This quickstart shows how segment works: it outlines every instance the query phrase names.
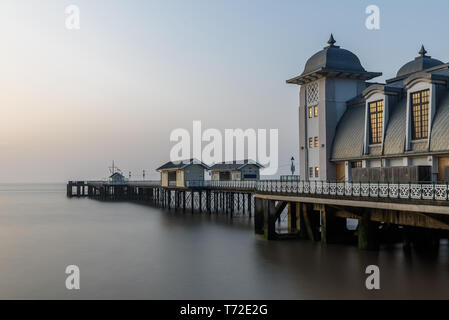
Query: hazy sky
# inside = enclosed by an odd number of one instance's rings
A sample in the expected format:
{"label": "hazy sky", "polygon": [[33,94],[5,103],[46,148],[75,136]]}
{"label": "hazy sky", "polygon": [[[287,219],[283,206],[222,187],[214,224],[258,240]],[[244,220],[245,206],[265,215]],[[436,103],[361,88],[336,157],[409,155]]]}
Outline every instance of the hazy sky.
{"label": "hazy sky", "polygon": [[[185,128],[191,131],[193,120],[201,120],[204,128],[279,128],[279,140],[281,173],[289,172],[289,157],[298,155],[298,86],[284,84],[285,80],[301,73],[307,58],[326,45],[330,32],[334,33],[337,44],[356,53],[367,70],[384,72],[384,76],[374,80],[381,81],[394,76],[399,67],[416,56],[422,42],[431,56],[449,62],[449,43],[446,38],[449,27],[449,1],[346,1],[178,0],[133,0],[0,0],[0,148],[0,182],[61,182],[71,179],[104,178],[107,174],[107,168],[113,158],[123,171],[140,176],[143,168],[155,179],[159,175],[153,170],[168,159],[170,150],[169,133],[176,128]],[[372,3],[380,7],[381,29],[373,32],[365,28],[365,8]],[[65,26],[65,8],[72,3],[80,8],[81,30],[67,30]]]}

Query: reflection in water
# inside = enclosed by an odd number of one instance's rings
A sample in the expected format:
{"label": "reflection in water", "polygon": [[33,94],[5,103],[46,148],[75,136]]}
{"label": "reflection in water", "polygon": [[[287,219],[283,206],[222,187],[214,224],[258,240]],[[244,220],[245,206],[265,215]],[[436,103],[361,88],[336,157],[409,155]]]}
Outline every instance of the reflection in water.
{"label": "reflection in water", "polygon": [[[321,298],[330,299],[355,298],[449,298],[449,250],[447,241],[443,243],[437,255],[429,256],[403,251],[401,246],[390,246],[377,252],[359,251],[355,246],[341,245],[323,245],[306,241],[267,242],[253,234],[252,222],[246,216],[232,220],[224,216],[175,213],[133,203],[107,203],[84,199],[66,199],[63,185],[0,185],[0,298],[88,298],[199,299],[301,299]],[[81,273],[81,291],[69,291],[65,289],[65,267],[70,264],[79,265]],[[371,264],[379,265],[381,273],[381,290],[374,292],[365,289],[365,267]]]}

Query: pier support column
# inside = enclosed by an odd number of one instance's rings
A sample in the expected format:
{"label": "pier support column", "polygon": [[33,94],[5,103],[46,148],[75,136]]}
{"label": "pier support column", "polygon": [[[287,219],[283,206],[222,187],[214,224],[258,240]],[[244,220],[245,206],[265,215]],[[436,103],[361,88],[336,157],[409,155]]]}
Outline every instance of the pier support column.
{"label": "pier support column", "polygon": [[252,195],[250,194],[248,194],[247,209],[249,216],[250,219],[252,215],[251,209],[252,203]]}
{"label": "pier support column", "polygon": [[258,234],[264,234],[264,216],[263,199],[257,198],[255,198],[255,210],[254,223],[255,233]]}
{"label": "pier support column", "polygon": [[274,200],[264,200],[263,205],[264,203],[264,237],[268,240],[274,240],[276,239],[275,224],[277,219],[276,212],[276,204]]}
{"label": "pier support column", "polygon": [[230,213],[232,219],[234,211],[235,205],[235,194],[233,191],[230,195]]}
{"label": "pier support column", "polygon": [[295,202],[289,202],[288,205],[288,232],[292,234],[298,232],[297,223],[297,205],[299,205]]}
{"label": "pier support column", "polygon": [[210,190],[206,190],[206,205],[207,211],[210,215],[212,211],[211,206],[212,199],[211,199],[212,197],[211,192]]}
{"label": "pier support column", "polygon": [[302,239],[307,239],[308,237],[307,229],[305,223],[305,221],[303,213],[303,204],[301,203],[296,203],[296,216],[297,220],[296,221],[296,225],[298,232],[298,237]]}
{"label": "pier support column", "polygon": [[375,250],[379,248],[379,223],[371,221],[371,211],[368,209],[363,212],[361,217],[358,221],[358,245],[359,249],[364,250]]}
{"label": "pier support column", "polygon": [[213,193],[214,197],[214,209],[215,213],[218,213],[218,192],[214,191]]}
{"label": "pier support column", "polygon": [[186,207],[186,191],[183,191],[182,194],[183,194],[182,197],[182,204],[183,202],[182,208],[183,206],[183,211],[185,211]]}
{"label": "pier support column", "polygon": [[170,211],[171,207],[171,198],[172,194],[171,190],[167,190],[166,193],[167,191],[167,207]]}
{"label": "pier support column", "polygon": [[319,216],[318,214],[314,214],[312,205],[305,203],[303,203],[303,212],[304,222],[305,228],[307,232],[308,239],[314,241],[318,241],[319,237]]}
{"label": "pier support column", "polygon": [[237,193],[237,210],[240,211],[240,193]]}
{"label": "pier support column", "polygon": [[335,214],[335,210],[328,206],[322,204],[321,213],[321,243],[334,243],[342,241],[346,226],[346,223],[345,219],[337,218]]}
{"label": "pier support column", "polygon": [[70,181],[67,185],[67,197],[72,197],[73,187],[71,182]]}

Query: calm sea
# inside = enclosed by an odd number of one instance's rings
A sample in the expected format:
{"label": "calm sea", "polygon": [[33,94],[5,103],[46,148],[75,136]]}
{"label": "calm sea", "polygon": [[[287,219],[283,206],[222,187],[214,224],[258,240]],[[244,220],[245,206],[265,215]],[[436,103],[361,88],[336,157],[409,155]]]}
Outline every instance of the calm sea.
{"label": "calm sea", "polygon": [[[223,216],[176,213],[133,203],[106,203],[88,199],[66,198],[64,184],[13,184],[0,186],[0,298],[5,299],[263,299],[269,299],[420,298],[449,298],[449,246],[443,241],[437,257],[413,253],[405,254],[400,245],[373,252],[359,251],[356,247],[345,245],[323,245],[306,241],[268,242],[254,235],[252,223],[247,217],[229,219]],[[365,267],[372,264],[380,266],[381,290],[369,292],[365,287]],[[74,264],[80,268],[80,291],[68,291],[65,286],[65,267]]]}

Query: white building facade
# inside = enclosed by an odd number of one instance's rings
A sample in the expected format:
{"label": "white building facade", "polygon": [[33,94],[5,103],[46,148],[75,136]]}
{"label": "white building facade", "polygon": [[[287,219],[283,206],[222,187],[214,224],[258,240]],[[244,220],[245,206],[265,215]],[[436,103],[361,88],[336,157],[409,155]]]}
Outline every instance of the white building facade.
{"label": "white building facade", "polygon": [[417,57],[400,68],[395,78],[388,80],[384,83],[370,83],[366,81],[382,74],[377,72],[367,72],[362,66],[359,59],[351,52],[335,45],[335,41],[331,35],[328,46],[311,57],[307,62],[301,75],[286,82],[300,85],[299,118],[299,136],[300,174],[302,180],[341,181],[448,181],[449,174],[449,65],[427,55],[423,46]]}

